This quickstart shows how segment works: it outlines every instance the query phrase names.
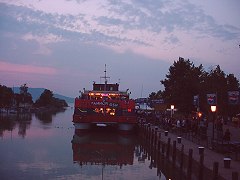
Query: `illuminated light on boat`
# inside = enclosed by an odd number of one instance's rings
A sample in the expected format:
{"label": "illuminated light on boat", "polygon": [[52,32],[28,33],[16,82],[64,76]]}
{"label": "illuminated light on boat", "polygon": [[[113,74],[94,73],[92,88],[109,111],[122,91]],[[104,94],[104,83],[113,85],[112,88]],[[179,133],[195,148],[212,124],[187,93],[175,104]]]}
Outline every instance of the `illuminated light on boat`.
{"label": "illuminated light on boat", "polygon": [[110,112],[110,115],[114,116],[115,114],[115,112]]}
{"label": "illuminated light on boat", "polygon": [[108,125],[100,123],[99,123],[95,124],[100,127],[106,127]]}
{"label": "illuminated light on boat", "polygon": [[85,113],[88,111],[81,110],[79,107],[78,109],[79,111]]}

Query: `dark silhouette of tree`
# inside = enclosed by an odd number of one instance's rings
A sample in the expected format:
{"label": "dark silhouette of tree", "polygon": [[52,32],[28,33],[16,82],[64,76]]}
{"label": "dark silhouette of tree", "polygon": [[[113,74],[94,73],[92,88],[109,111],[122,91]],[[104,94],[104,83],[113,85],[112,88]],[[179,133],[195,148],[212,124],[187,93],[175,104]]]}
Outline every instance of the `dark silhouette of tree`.
{"label": "dark silhouette of tree", "polygon": [[162,99],[163,97],[163,93],[160,89],[157,93],[155,92],[151,92],[153,93],[149,94],[149,99],[151,100]]}
{"label": "dark silhouette of tree", "polygon": [[[227,78],[227,90],[230,91],[240,91],[240,90],[239,86],[240,88],[239,82],[236,77],[232,74],[228,74],[230,75],[227,75],[226,80]],[[236,114],[240,112],[240,109],[239,105],[237,105],[229,104],[227,110],[229,116],[232,117],[236,115]]]}
{"label": "dark silhouette of tree", "polygon": [[19,102],[24,104],[27,103],[31,104],[33,103],[32,96],[28,91],[28,88],[26,84],[24,84],[20,86],[20,97],[17,97]]}
{"label": "dark silhouette of tree", "polygon": [[39,99],[36,100],[35,105],[37,107],[45,107],[49,106],[59,108],[66,107],[67,105],[66,101],[64,100],[63,100],[53,97],[53,95],[52,91],[51,91],[47,89],[44,90],[44,91],[39,98]]}
{"label": "dark silhouette of tree", "polygon": [[165,90],[163,92],[163,96],[167,104],[174,104],[179,110],[179,111],[187,113],[187,112],[191,112],[191,111],[193,107],[193,96],[199,93],[200,89],[200,85],[203,80],[202,78],[204,77],[203,71],[203,67],[201,64],[199,67],[195,67],[193,63],[180,57],[178,61],[174,61],[173,65],[169,67],[169,73],[166,75],[166,79],[160,81],[165,86]]}
{"label": "dark silhouette of tree", "polygon": [[235,74],[230,74],[226,76],[227,80],[227,87],[228,91],[238,91],[239,89],[239,82],[235,76],[233,75]]}
{"label": "dark silhouette of tree", "polygon": [[40,95],[39,99],[36,100],[35,104],[37,107],[50,106],[52,103],[53,99],[53,95],[52,91],[51,91],[47,89],[45,89],[43,93]]}
{"label": "dark silhouette of tree", "polygon": [[9,88],[3,85],[4,86],[0,85],[0,107],[9,107],[13,105],[14,94],[11,88]]}
{"label": "dark silhouette of tree", "polygon": [[[240,105],[232,105],[228,104],[228,91],[239,91],[240,87],[238,79],[232,74],[226,75],[219,65],[218,65],[213,68],[208,72],[204,71],[203,66],[201,65],[197,67],[191,62],[180,57],[179,60],[174,62],[172,66],[170,66],[168,74],[166,75],[166,79],[160,81],[165,87],[165,91],[159,91],[165,102],[169,105],[174,104],[177,109],[181,112],[186,113],[190,113],[192,110],[197,111],[196,107],[193,107],[193,95],[199,95],[200,99],[200,111],[206,113],[210,112],[210,106],[207,102],[206,94],[215,93],[217,94],[217,110],[218,114],[225,116],[232,116],[238,113],[240,109]],[[156,99],[158,93],[152,92],[149,96],[150,99]]]}
{"label": "dark silhouette of tree", "polygon": [[216,66],[216,67],[209,72],[205,78],[203,85],[202,83],[203,88],[202,95],[203,96],[205,100],[203,100],[204,102],[204,104],[202,108],[206,111],[210,111],[210,107],[207,103],[206,96],[206,94],[211,93],[216,93],[217,95],[217,103],[218,113],[222,114],[226,114],[227,107],[228,103],[227,92],[227,81],[225,73],[222,71],[219,65]]}

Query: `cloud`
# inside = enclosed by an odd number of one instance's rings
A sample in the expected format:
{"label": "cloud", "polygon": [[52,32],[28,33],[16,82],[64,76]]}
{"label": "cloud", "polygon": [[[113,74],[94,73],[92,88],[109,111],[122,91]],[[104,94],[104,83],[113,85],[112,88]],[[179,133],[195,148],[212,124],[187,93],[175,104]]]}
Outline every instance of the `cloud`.
{"label": "cloud", "polygon": [[32,40],[36,41],[40,44],[47,44],[60,42],[65,40],[61,37],[63,36],[59,36],[49,33],[51,34],[41,35],[33,35],[32,33],[28,33],[22,36],[22,38],[23,40],[28,41],[32,41]]}
{"label": "cloud", "polygon": [[34,53],[36,54],[40,54],[47,55],[51,54],[51,49],[47,47],[47,44],[49,44],[61,42],[65,41],[65,39],[60,36],[56,35],[49,33],[51,34],[38,35],[34,35],[31,33],[27,33],[22,36],[22,39],[25,41],[36,41],[38,43],[39,47]]}
{"label": "cloud", "polygon": [[[239,38],[240,34],[240,29],[232,24],[220,24],[215,20],[213,16],[208,15],[201,7],[191,3],[191,1],[160,0],[158,1],[153,0],[148,2],[136,0],[130,1],[121,1],[109,0],[99,1],[95,0],[83,1],[66,1],[62,0],[42,1],[34,0],[16,1],[1,0],[8,8],[8,12],[2,12],[31,28],[31,33],[26,32],[22,39],[29,41],[36,41],[39,45],[39,49],[34,53],[50,55],[51,51],[48,45],[52,43],[64,41],[63,37],[67,37],[70,41],[81,41],[81,43],[89,43],[106,47],[115,51],[123,53],[129,51],[152,58],[157,59],[169,58],[170,55],[163,56],[164,52],[176,47],[176,43],[180,46],[188,44],[194,44],[200,37],[206,41],[211,37],[215,41],[219,39],[224,43]],[[46,35],[39,33],[40,31],[47,32],[52,32]],[[141,51],[145,48],[146,52]]]}
{"label": "cloud", "polygon": [[42,67],[30,65],[24,65],[9,63],[1,61],[0,62],[0,71],[5,72],[23,73],[28,74],[38,74],[49,75],[53,75],[57,74],[57,70],[53,68],[47,67]]}

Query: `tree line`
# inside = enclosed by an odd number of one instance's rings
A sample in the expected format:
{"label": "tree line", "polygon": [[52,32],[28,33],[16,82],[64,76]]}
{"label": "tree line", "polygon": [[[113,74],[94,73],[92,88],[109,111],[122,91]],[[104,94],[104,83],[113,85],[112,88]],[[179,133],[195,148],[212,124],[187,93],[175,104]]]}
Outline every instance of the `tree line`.
{"label": "tree line", "polygon": [[207,113],[210,111],[210,107],[207,102],[206,94],[211,93],[217,93],[217,110],[218,114],[225,116],[233,116],[240,112],[239,102],[238,105],[232,105],[228,104],[228,91],[240,91],[239,80],[232,74],[227,74],[217,65],[208,71],[205,71],[202,64],[196,66],[190,60],[179,57],[179,61],[174,61],[173,65],[170,66],[168,73],[164,79],[160,81],[162,85],[166,88],[157,92],[152,92],[149,96],[149,100],[158,99],[164,99],[165,104],[174,104],[178,111],[182,113],[189,113],[197,110],[193,103],[193,97],[198,94],[199,98],[199,107],[201,112]]}
{"label": "tree line", "polygon": [[67,105],[66,101],[56,98],[53,96],[53,92],[47,89],[44,90],[44,91],[36,101],[37,102],[33,102],[32,97],[32,95],[28,92],[28,88],[26,84],[21,85],[20,88],[20,93],[14,93],[12,89],[13,88],[10,88],[0,84],[0,107],[2,108],[6,108],[17,107],[15,108],[23,107],[27,104],[28,106],[37,107],[35,108],[42,107],[55,107],[57,108],[66,107]]}

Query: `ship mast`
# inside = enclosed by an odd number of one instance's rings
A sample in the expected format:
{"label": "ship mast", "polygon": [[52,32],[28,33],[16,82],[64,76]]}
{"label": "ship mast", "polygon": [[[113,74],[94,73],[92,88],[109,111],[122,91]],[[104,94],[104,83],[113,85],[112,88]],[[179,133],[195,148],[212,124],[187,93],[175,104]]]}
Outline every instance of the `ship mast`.
{"label": "ship mast", "polygon": [[104,87],[104,91],[106,91],[107,83],[107,79],[111,77],[107,77],[106,74],[106,63],[105,66],[104,77],[102,77],[100,78],[104,78],[105,83]]}

